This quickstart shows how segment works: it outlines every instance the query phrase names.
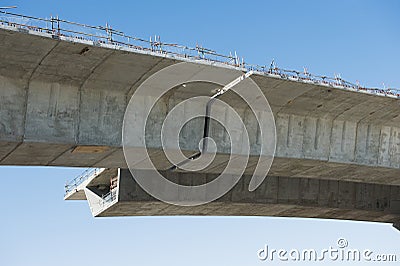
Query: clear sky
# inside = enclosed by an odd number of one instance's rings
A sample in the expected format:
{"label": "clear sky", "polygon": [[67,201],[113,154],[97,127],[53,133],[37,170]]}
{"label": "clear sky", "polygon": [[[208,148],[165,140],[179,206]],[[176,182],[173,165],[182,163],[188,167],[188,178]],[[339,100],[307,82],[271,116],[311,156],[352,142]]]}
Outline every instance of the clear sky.
{"label": "clear sky", "polygon": [[[64,182],[78,175],[83,169],[25,167],[0,167],[0,178],[2,185],[0,196],[0,265],[52,265],[175,265],[279,265],[279,262],[258,261],[257,251],[267,243],[271,248],[300,249],[310,248],[321,249],[336,245],[337,238],[344,237],[349,243],[349,247],[360,249],[370,249],[377,253],[397,254],[400,262],[400,233],[389,225],[383,224],[309,219],[225,217],[172,217],[114,218],[92,219],[87,202],[63,202]],[[64,19],[95,25],[103,25],[107,22],[115,28],[139,37],[147,38],[151,35],[160,35],[162,41],[194,46],[198,43],[223,53],[235,51],[249,63],[268,65],[273,58],[279,67],[302,70],[305,65],[311,73],[329,75],[340,73],[343,78],[352,81],[359,80],[362,85],[400,87],[400,15],[400,1],[354,1],[195,1],[111,1],[77,0],[61,1],[47,0],[23,1],[0,0],[1,5],[18,5],[14,12],[41,17],[57,15]],[[310,265],[295,261],[292,265]],[[386,265],[398,265],[398,263],[380,263]],[[337,261],[331,265],[341,265]]]}

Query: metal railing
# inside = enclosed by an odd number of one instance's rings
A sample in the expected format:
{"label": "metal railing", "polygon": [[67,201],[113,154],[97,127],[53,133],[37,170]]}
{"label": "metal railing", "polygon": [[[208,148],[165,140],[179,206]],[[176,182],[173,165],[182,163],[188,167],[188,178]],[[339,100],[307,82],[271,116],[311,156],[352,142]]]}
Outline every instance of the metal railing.
{"label": "metal railing", "polygon": [[102,206],[106,205],[106,204],[114,202],[117,198],[117,193],[116,189],[114,189],[112,190],[106,194],[104,195],[102,195]]}
{"label": "metal railing", "polygon": [[400,98],[400,89],[390,88],[371,88],[365,87],[346,81],[339,76],[331,77],[316,75],[312,74],[307,71],[300,71],[277,68],[273,62],[270,66],[252,65],[245,62],[243,58],[239,58],[236,53],[228,55],[224,55],[196,44],[195,48],[177,44],[161,42],[160,36],[150,37],[148,40],[127,35],[120,31],[114,29],[106,23],[106,27],[100,26],[92,26],[60,19],[59,17],[41,18],[11,13],[0,9],[0,24],[15,27],[23,31],[34,31],[49,34],[56,39],[63,37],[76,39],[93,42],[93,45],[109,44],[115,48],[120,47],[143,51],[152,52],[164,56],[168,56],[179,59],[187,59],[208,61],[214,63],[219,63],[234,67],[240,68],[246,71],[255,71],[265,75],[269,75],[285,79],[322,85],[331,86],[386,96]]}
{"label": "metal railing", "polygon": [[63,20],[58,17],[40,18],[12,13],[0,10],[0,24],[17,27],[21,29],[30,30],[51,34],[55,38],[63,36],[69,37],[101,43],[108,44],[152,52],[163,54],[167,54],[185,58],[200,59],[209,60],[239,67],[242,65],[238,57],[224,55],[198,45],[194,48],[182,45],[161,42],[160,36],[154,36],[149,38],[149,40],[127,35],[120,31],[114,29],[107,24],[105,26],[94,26]]}
{"label": "metal railing", "polygon": [[92,168],[85,170],[83,173],[72,180],[66,183],[65,188],[65,195],[66,195],[75,190],[78,186],[91,177],[101,172],[104,168]]}
{"label": "metal railing", "polygon": [[[334,77],[316,75],[306,72],[307,71],[302,72],[294,70],[290,70],[278,68],[275,66],[271,67],[267,70],[265,70],[265,66],[258,66],[258,69],[261,68],[263,73],[270,75],[277,76],[283,79],[313,83],[319,85],[323,85],[335,87],[341,87],[345,89],[349,89],[361,92],[368,92],[374,94],[376,94],[393,97],[400,98],[400,89],[390,88],[383,88],[385,89],[377,88],[370,88],[361,86],[347,81],[343,79],[338,75]],[[259,71],[251,66],[250,65],[249,69]]]}

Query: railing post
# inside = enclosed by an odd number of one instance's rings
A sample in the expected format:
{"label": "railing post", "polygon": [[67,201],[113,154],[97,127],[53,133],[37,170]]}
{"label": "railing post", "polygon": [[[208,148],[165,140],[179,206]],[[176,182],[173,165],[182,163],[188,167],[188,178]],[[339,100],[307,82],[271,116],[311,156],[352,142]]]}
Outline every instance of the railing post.
{"label": "railing post", "polygon": [[107,37],[107,42],[110,43],[112,42],[112,30],[107,21],[106,23],[106,27],[105,29]]}
{"label": "railing post", "polygon": [[60,23],[58,15],[57,16],[56,20],[57,18],[57,33],[59,37],[60,35]]}
{"label": "railing post", "polygon": [[51,31],[53,35],[54,33],[54,20],[52,14],[51,16],[51,20],[50,18],[51,24]]}

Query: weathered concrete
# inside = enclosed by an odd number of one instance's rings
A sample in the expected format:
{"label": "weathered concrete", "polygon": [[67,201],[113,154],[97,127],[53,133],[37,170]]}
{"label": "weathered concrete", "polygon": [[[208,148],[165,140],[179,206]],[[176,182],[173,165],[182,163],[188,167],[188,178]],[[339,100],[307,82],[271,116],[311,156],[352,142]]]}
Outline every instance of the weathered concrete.
{"label": "weathered concrete", "polygon": [[[0,165],[42,165],[126,167],[120,147],[123,115],[130,96],[145,78],[166,66],[176,63],[173,59],[91,46],[85,43],[61,41],[12,31],[1,30],[0,71],[1,98],[0,113],[1,117],[0,132]],[[321,162],[332,163],[339,172],[348,172],[349,168],[362,172],[364,166],[381,167],[373,170],[383,174],[390,173],[387,179],[392,179],[398,172],[400,164],[400,115],[399,100],[385,97],[381,97],[299,82],[294,82],[256,74],[253,79],[262,89],[269,101],[275,116],[277,128],[277,158],[297,159],[297,165],[303,162],[305,167],[313,166],[317,170]],[[187,88],[177,88],[155,108],[150,119],[154,119],[153,127],[157,128],[170,109],[183,99],[198,94],[209,95],[212,88],[207,84],[189,84]],[[221,98],[236,107],[251,131],[254,119],[237,96],[228,93]],[[191,129],[183,129],[181,145],[184,150],[197,151],[197,141],[201,136],[201,131]],[[146,137],[157,155],[160,150],[159,132],[153,128]],[[223,145],[224,132],[215,131],[221,157],[231,147]],[[254,127],[251,136],[252,154],[257,155],[260,141]],[[75,149],[81,146],[101,146],[101,149]],[[358,180],[374,181],[368,176],[352,176]],[[229,72],[229,68],[215,67],[215,71]],[[206,172],[219,172],[219,167],[210,167]],[[192,124],[199,129],[203,128],[201,122]],[[160,168],[166,168],[172,165],[162,162]],[[282,169],[282,164],[275,164],[276,168]],[[332,171],[332,176],[342,176]],[[88,51],[81,53],[88,46]]]}
{"label": "weathered concrete", "polygon": [[[22,33],[11,27],[1,26],[0,33],[0,165],[94,166],[114,168],[126,167],[121,148],[121,136],[123,116],[130,97],[144,80],[159,70],[178,62],[173,58],[108,45],[96,46],[89,42],[76,39],[65,40],[51,38],[43,33]],[[244,203],[231,197],[231,205],[225,202],[214,203],[219,207],[209,213],[275,215],[273,209],[297,208],[300,212],[289,211],[295,215],[309,217],[325,216],[322,212],[329,212],[342,207],[342,203],[317,205],[324,196],[321,185],[332,183],[355,187],[370,186],[382,188],[386,194],[347,204],[346,197],[353,199],[356,194],[337,193],[344,198],[343,209],[352,210],[361,202],[365,204],[384,198],[396,201],[400,182],[400,100],[361,93],[325,86],[285,80],[257,72],[252,78],[261,89],[269,101],[276,121],[277,131],[277,143],[276,158],[270,172],[269,182],[277,178],[283,182],[317,182],[320,190],[309,190],[311,204],[296,196],[304,192],[293,190],[287,195],[296,197],[297,201],[283,203],[277,199],[274,203],[264,202],[266,207],[249,208],[250,201]],[[146,137],[151,155],[160,171],[172,166],[162,153],[158,130],[167,113],[183,99],[198,95],[210,95],[215,86],[203,83],[193,83],[183,87],[174,88],[171,93],[163,97],[150,116],[151,127]],[[232,93],[226,93],[221,99],[232,105],[242,117],[249,131],[252,157],[245,174],[250,174],[260,149],[257,129],[254,116],[239,98]],[[214,124],[213,136],[218,144],[217,162],[198,175],[207,175],[222,172],[229,148],[224,131]],[[197,152],[197,140],[201,138],[203,125],[201,119],[183,129],[180,141],[182,149],[190,153]],[[362,214],[365,220],[373,212],[371,220],[392,221],[380,210],[361,205],[360,210],[369,212]],[[231,67],[200,61],[193,62],[201,69],[212,68],[217,73],[233,73]],[[162,214],[162,209],[172,213],[191,213],[187,208],[183,211],[157,203],[145,203],[155,210],[152,214]],[[196,213],[206,212],[198,208]],[[264,112],[263,108],[259,107],[258,112]],[[247,86],[245,81],[239,86]],[[277,211],[276,215],[285,214]]]}
{"label": "weathered concrete", "polygon": [[[91,179],[84,190],[94,216],[102,217],[111,216],[173,215],[245,215],[249,216],[258,215],[275,216],[324,218],[354,220],[382,222],[397,222],[400,217],[400,187],[396,186],[318,179],[269,176],[255,192],[249,192],[247,188],[250,181],[250,176],[244,176],[231,191],[215,202],[205,205],[193,207],[182,207],[167,204],[157,201],[146,193],[134,180],[128,170],[121,169],[113,171],[109,170]],[[162,172],[166,177],[173,182],[185,185],[199,185],[214,179],[218,175],[208,174],[197,174]],[[105,202],[101,198],[107,191],[99,192],[98,187],[105,187],[109,182],[109,178],[118,174],[117,196],[114,201]]]}

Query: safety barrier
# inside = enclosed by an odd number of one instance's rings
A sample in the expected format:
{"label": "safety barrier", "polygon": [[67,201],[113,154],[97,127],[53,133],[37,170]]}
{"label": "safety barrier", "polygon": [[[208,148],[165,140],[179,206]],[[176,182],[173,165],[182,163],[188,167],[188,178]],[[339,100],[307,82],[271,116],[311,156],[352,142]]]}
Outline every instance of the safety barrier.
{"label": "safety barrier", "polygon": [[41,18],[11,13],[0,9],[0,24],[15,27],[23,31],[35,31],[50,34],[53,38],[68,37],[100,44],[108,44],[119,47],[123,47],[138,50],[151,52],[165,56],[169,56],[176,58],[208,61],[214,63],[219,63],[239,68],[246,71],[255,71],[267,75],[289,80],[335,87],[385,96],[400,98],[400,89],[392,88],[370,88],[361,86],[347,81],[343,79],[338,75],[334,77],[323,76],[311,74],[306,70],[302,71],[290,70],[278,68],[273,61],[269,67],[249,64],[245,62],[243,58],[239,58],[236,53],[228,55],[220,54],[213,50],[205,48],[199,45],[194,48],[182,45],[161,42],[160,36],[155,36],[151,37],[147,40],[127,35],[120,31],[114,29],[106,23],[106,27],[100,26],[92,26],[60,19],[59,17]]}

